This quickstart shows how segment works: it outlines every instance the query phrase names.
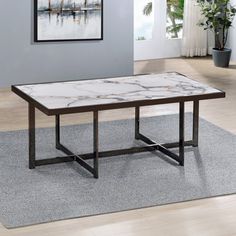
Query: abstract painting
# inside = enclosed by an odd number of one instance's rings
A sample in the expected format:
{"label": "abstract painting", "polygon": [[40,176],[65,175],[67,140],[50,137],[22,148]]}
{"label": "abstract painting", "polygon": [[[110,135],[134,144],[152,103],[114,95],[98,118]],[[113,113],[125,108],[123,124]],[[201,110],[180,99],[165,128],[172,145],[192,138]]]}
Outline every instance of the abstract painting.
{"label": "abstract painting", "polygon": [[35,27],[34,32],[34,38],[36,42],[64,41],[96,40],[103,40],[103,0],[34,0]]}

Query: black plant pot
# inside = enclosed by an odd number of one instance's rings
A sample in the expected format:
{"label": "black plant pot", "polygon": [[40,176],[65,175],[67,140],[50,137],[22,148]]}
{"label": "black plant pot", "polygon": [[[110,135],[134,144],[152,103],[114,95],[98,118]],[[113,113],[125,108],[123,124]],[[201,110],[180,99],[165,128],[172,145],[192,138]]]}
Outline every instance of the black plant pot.
{"label": "black plant pot", "polygon": [[215,48],[213,48],[212,53],[214,63],[216,67],[228,67],[229,65],[230,60],[231,56],[231,49],[228,49],[226,48],[222,50],[219,50]]}

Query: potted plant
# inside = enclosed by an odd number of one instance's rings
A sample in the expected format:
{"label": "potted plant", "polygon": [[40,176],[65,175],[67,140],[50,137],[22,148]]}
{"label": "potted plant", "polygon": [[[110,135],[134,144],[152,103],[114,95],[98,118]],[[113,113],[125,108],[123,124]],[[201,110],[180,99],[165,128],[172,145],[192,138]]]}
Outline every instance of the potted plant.
{"label": "potted plant", "polygon": [[197,0],[199,7],[200,5],[201,13],[205,18],[198,24],[204,28],[204,30],[210,30],[214,32],[215,40],[215,46],[213,49],[212,54],[215,66],[220,67],[228,67],[231,55],[231,50],[225,47],[227,42],[228,34],[229,29],[232,25],[233,20],[236,13],[236,8],[230,4],[230,0]]}

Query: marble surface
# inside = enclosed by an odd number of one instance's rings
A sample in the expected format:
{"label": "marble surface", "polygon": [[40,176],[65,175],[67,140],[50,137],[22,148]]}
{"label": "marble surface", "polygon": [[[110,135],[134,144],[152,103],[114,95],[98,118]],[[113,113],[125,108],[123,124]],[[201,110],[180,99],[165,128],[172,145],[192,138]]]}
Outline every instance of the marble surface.
{"label": "marble surface", "polygon": [[184,96],[190,96],[195,95],[216,93],[221,92],[218,90],[190,79],[184,76],[174,72],[171,73],[155,74],[124,77],[90,80],[66,82],[62,82],[41,84],[15,86],[29,96],[33,98],[44,106],[49,109],[89,106],[101,104],[120,103],[125,102],[143,100],[148,100]]}

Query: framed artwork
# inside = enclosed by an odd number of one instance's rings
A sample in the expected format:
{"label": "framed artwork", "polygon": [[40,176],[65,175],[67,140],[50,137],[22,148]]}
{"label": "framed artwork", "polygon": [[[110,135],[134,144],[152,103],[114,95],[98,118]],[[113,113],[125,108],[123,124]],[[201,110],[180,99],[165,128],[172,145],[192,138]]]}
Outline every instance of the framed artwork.
{"label": "framed artwork", "polygon": [[34,38],[35,42],[46,42],[69,41],[101,40],[103,40],[103,0],[34,0]]}

